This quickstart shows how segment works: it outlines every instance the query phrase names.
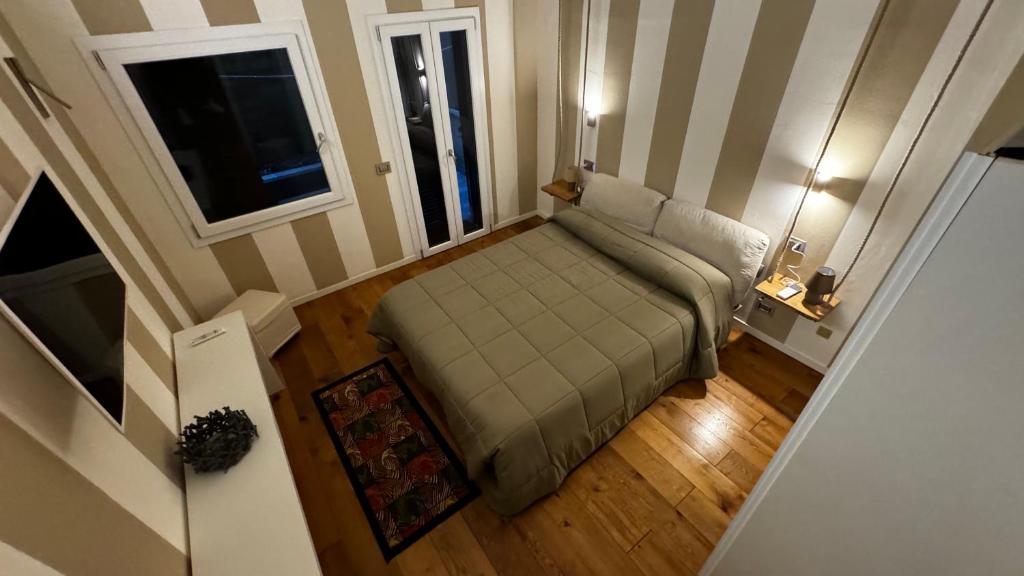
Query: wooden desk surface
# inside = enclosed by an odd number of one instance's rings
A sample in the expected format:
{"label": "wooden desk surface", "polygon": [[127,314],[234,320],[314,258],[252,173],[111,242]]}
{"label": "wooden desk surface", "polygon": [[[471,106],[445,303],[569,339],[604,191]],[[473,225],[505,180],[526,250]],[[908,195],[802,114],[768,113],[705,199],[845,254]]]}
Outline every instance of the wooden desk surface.
{"label": "wooden desk surface", "polygon": [[542,187],[542,191],[571,204],[576,203],[582,194],[573,188],[564,180],[557,180]]}
{"label": "wooden desk surface", "polygon": [[787,285],[782,282],[782,275],[774,274],[758,285],[755,290],[777,302],[781,303],[794,310],[804,317],[816,322],[821,321],[839,305],[840,299],[834,296],[829,300],[819,305],[811,305],[803,303],[806,293],[806,289],[791,297],[784,300],[777,297],[777,293]]}

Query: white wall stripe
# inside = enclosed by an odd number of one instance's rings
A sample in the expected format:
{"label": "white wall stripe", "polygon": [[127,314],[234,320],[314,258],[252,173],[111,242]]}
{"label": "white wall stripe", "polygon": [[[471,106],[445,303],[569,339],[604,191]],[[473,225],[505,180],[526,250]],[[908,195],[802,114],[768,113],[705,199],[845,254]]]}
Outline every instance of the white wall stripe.
{"label": "white wall stripe", "polygon": [[252,235],[272,277],[279,290],[291,300],[316,291],[315,284],[291,224],[283,224],[255,232]]}
{"label": "white wall stripe", "polygon": [[[611,0],[590,0],[590,15],[589,54],[584,54],[585,38],[581,38],[581,70],[583,57],[586,56],[587,65],[585,75],[581,74],[581,81],[585,81],[584,108],[588,102],[597,103],[600,108],[603,91],[603,77],[607,40],[607,35],[610,5]],[[582,141],[580,146],[582,150],[582,159],[596,160],[598,138],[601,122],[599,117],[597,126],[591,127],[584,125],[582,129]],[[582,22],[586,27],[587,10],[586,1],[584,1]],[[597,171],[601,172],[601,166],[596,166]]]}
{"label": "white wall stripe", "polygon": [[654,126],[673,11],[673,0],[641,0],[634,49],[618,177],[635,182],[644,183]]}
{"label": "white wall stripe", "polygon": [[518,164],[517,149],[513,20],[511,0],[487,0],[484,14],[486,29],[488,79],[490,83],[490,101],[487,106],[489,113],[493,138],[492,148],[494,180],[497,200],[494,208],[496,215],[494,222],[499,222],[515,217],[519,211],[517,174]]}
{"label": "white wall stripe", "polygon": [[673,198],[685,200],[701,206],[706,204],[751,39],[761,4],[760,0],[750,0],[742,2],[715,2],[677,174]]}
{"label": "white wall stripe", "polygon": [[187,551],[186,532],[186,516],[183,492],[140,452],[96,408],[77,392],[10,326],[0,322],[0,364],[11,369],[0,381],[0,411],[34,438],[183,553]]}
{"label": "white wall stripe", "polygon": [[[390,100],[386,88],[382,88],[379,82],[374,52],[379,46],[371,32],[367,20],[368,16],[387,13],[386,0],[363,0],[359,2],[347,2],[348,11],[377,140],[377,145],[382,159],[391,161],[393,170],[386,178],[404,256],[408,257],[416,252],[417,243],[414,239],[415,232],[412,227],[411,214],[397,170],[398,158],[390,158],[393,150],[389,116],[386,106]],[[352,254],[347,254],[343,243],[342,256],[350,277],[375,268],[371,255],[370,268],[356,261],[370,250],[368,240],[364,247],[351,247]],[[335,234],[341,236],[347,232],[334,225],[335,219],[342,220],[341,215],[331,217]],[[354,220],[350,216],[344,220]]]}
{"label": "white wall stripe", "polygon": [[181,28],[197,28],[209,26],[205,13],[199,0],[139,0],[142,7],[153,29],[158,30]]}
{"label": "white wall stripe", "polygon": [[841,0],[819,0],[814,7],[752,189],[742,217],[743,222],[768,234],[773,246],[779,241],[803,188],[802,184],[814,162],[855,60],[873,18],[879,0],[848,2]]}
{"label": "white wall stripe", "polygon": [[[424,10],[443,9],[455,8],[454,0],[422,0],[422,6]],[[488,9],[490,9],[490,5],[488,2]]]}
{"label": "white wall stripe", "polygon": [[301,1],[291,0],[253,0],[258,15],[262,22],[268,22],[282,20],[287,20],[302,19],[306,16]]}
{"label": "white wall stripe", "polygon": [[[864,236],[887,188],[926,115],[952,64],[974,25],[984,4],[983,0],[969,0],[959,4],[936,48],[847,221],[826,261],[827,265],[834,266],[839,274],[843,273]],[[886,269],[886,251],[870,253],[866,252],[858,266],[858,271],[844,286],[842,295],[843,303],[824,323],[836,332],[830,340],[824,340],[814,334],[817,324],[798,318],[784,344],[827,363],[832,359],[853,327],[881,279],[880,272]],[[918,214],[904,213],[898,225],[905,226],[912,221],[916,222]],[[902,243],[892,245],[898,249]]]}
{"label": "white wall stripe", "polygon": [[141,399],[162,422],[169,432],[176,435],[179,431],[179,416],[176,399],[167,387],[153,371],[148,364],[127,340],[124,345],[124,376],[125,382]]}
{"label": "white wall stripe", "polygon": [[23,576],[61,576],[61,574],[45,564],[0,540],[0,566],[4,569],[7,574]]}

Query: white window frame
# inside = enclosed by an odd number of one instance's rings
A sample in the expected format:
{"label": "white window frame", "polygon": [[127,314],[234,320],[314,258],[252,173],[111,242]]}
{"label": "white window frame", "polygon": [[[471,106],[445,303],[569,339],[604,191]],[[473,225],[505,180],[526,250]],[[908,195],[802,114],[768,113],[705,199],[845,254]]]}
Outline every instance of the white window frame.
{"label": "white window frame", "polygon": [[[193,245],[199,247],[266,228],[353,202],[354,188],[332,111],[329,106],[321,74],[312,52],[310,36],[304,23],[298,20],[244,25],[87,37],[76,40],[78,47],[160,190]],[[324,135],[321,158],[330,188],[328,192],[216,222],[207,221],[125,69],[124,64],[282,48],[286,49],[314,138]]]}

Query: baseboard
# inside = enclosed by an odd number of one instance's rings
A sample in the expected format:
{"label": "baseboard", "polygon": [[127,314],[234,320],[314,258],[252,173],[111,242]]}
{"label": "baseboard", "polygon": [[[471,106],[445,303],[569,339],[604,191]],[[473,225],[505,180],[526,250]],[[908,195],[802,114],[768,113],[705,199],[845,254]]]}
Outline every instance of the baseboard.
{"label": "baseboard", "polygon": [[493,226],[492,231],[495,231],[500,229],[517,223],[528,219],[538,214],[538,210],[534,210],[525,214],[508,219],[498,223]]}
{"label": "baseboard", "polygon": [[313,292],[309,294],[292,299],[290,302],[292,306],[297,306],[316,299],[323,296],[384,273],[421,259],[420,255],[416,254],[402,259],[387,265],[357,275],[335,284]]}
{"label": "baseboard", "polygon": [[828,366],[795,349],[755,328],[740,318],[733,317],[733,321],[741,326],[743,331],[748,334],[803,364],[823,374],[828,370]]}

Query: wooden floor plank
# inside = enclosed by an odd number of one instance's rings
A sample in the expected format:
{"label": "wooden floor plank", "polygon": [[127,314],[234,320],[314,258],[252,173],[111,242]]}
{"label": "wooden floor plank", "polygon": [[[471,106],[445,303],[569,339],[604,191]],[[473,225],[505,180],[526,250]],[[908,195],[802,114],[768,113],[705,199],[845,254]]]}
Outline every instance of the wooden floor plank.
{"label": "wooden floor plank", "polygon": [[535,555],[550,558],[562,573],[568,575],[595,575],[624,576],[640,574],[639,570],[604,529],[587,511],[585,505],[567,490],[559,491],[535,503],[512,519],[536,551]]}
{"label": "wooden floor plank", "polygon": [[670,402],[678,406],[726,444],[733,450],[738,452],[761,470],[765,468],[775,452],[757,438],[752,433],[720,411],[711,404],[704,401],[678,398],[671,398]]}
{"label": "wooden floor plank", "polygon": [[610,442],[610,446],[621,456],[651,484],[668,503],[675,505],[693,490],[694,486],[685,476],[648,444],[641,439],[633,430],[626,428],[617,434]]}
{"label": "wooden floor plank", "polygon": [[752,490],[757,480],[760,476],[762,470],[750,462],[739,453],[734,450],[718,465],[718,469],[736,485],[748,493]]}
{"label": "wooden floor plank", "polygon": [[633,430],[674,466],[698,489],[711,499],[721,509],[731,516],[737,512],[746,496],[740,488],[731,481],[714,466],[662,424],[653,416],[644,411],[628,425]]}
{"label": "wooden floor plank", "polygon": [[593,455],[576,469],[565,482],[563,489],[570,491],[585,505],[590,513],[611,535],[624,552],[628,552],[649,532],[656,526],[670,520],[674,513],[672,505],[664,500],[642,476],[611,448],[606,446]]}
{"label": "wooden floor plank", "polygon": [[676,508],[710,543],[716,544],[728,526],[730,518],[700,491],[692,491]]}
{"label": "wooden floor plank", "polygon": [[465,520],[496,570],[503,576],[536,576],[540,575],[555,576],[561,573],[550,558],[537,558],[527,542],[509,519],[499,515],[489,508],[481,497],[461,510],[461,515]]}
{"label": "wooden floor plank", "polygon": [[630,553],[630,557],[642,570],[648,576],[674,576],[697,573],[710,554],[712,547],[699,533],[696,529],[680,516],[649,533]]}
{"label": "wooden floor plank", "polygon": [[461,515],[455,514],[429,533],[428,538],[436,549],[448,573],[452,576],[496,576],[497,573]]}
{"label": "wooden floor plank", "polygon": [[751,434],[757,438],[774,451],[778,450],[788,430],[780,426],[774,422],[766,418],[751,430]]}
{"label": "wooden floor plank", "polygon": [[437,549],[430,538],[422,538],[414,543],[392,562],[400,569],[403,576],[451,576],[451,572],[446,567]]}
{"label": "wooden floor plank", "polygon": [[720,462],[728,453],[730,448],[725,442],[673,402],[668,397],[659,397],[646,411],[653,415],[680,438],[714,465]]}

